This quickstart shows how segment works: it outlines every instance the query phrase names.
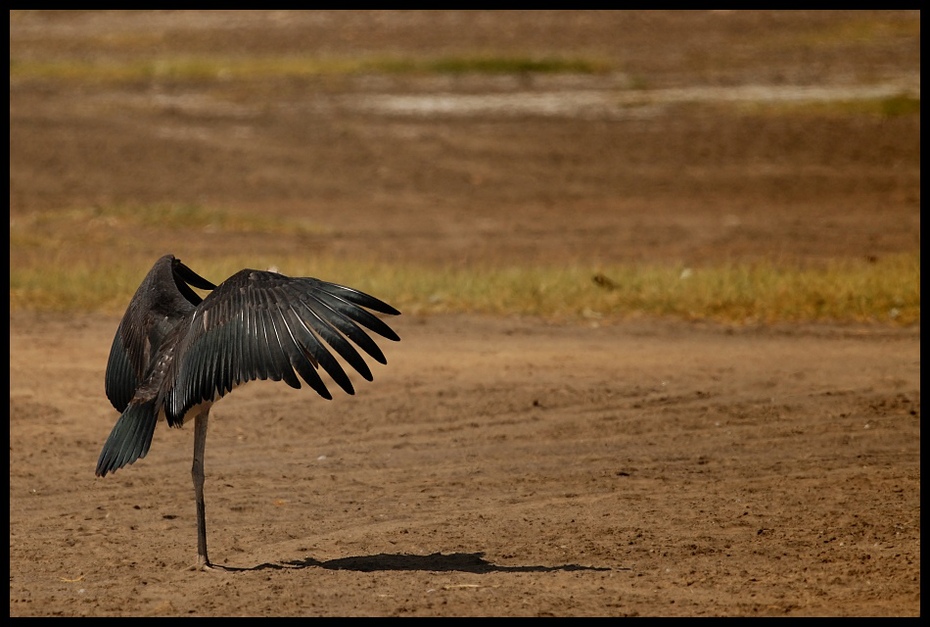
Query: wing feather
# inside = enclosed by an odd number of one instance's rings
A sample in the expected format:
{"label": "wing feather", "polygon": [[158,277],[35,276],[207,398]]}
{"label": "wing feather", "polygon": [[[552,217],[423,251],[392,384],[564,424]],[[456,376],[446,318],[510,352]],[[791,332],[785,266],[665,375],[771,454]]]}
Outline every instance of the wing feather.
{"label": "wing feather", "polygon": [[317,372],[318,363],[310,351],[306,348],[307,340],[305,336],[306,332],[300,330],[304,327],[301,322],[293,318],[293,312],[287,310],[284,314],[288,320],[287,326],[292,338],[290,358],[291,363],[308,385],[324,398],[331,400],[332,396]]}
{"label": "wing feather", "polygon": [[364,309],[341,297],[324,289],[314,289],[309,293],[314,297],[339,312],[384,337],[396,341],[400,340],[395,332],[385,323],[375,316]]}
{"label": "wing feather", "polygon": [[300,298],[300,303],[318,317],[326,320],[378,362],[385,365],[386,359],[383,353],[374,341],[352,319],[341,312],[331,307],[316,297]]}
{"label": "wing feather", "polygon": [[134,393],[141,383],[140,376],[136,374],[139,370],[133,366],[131,355],[125,346],[119,329],[114,337],[108,360],[105,377],[105,387],[106,393],[114,408],[121,412],[125,410],[131,400]]}
{"label": "wing feather", "polygon": [[355,289],[346,286],[328,282],[317,279],[311,279],[320,285],[320,288],[342,299],[361,306],[384,314],[393,315],[400,315],[399,311],[386,303],[370,295]]}
{"label": "wing feather", "polygon": [[299,330],[302,349],[309,353],[313,358],[330,376],[341,388],[349,394],[354,394],[354,389],[348,377],[339,363],[323,344],[313,331],[317,330],[315,326],[298,317],[295,323],[295,328]]}
{"label": "wing feather", "polygon": [[287,344],[290,340],[287,328],[282,316],[273,301],[273,297],[264,290],[259,289],[254,292],[264,302],[260,311],[265,325],[268,344],[274,365],[272,373],[275,380],[283,380],[293,388],[300,389],[300,383],[295,374],[287,356]]}
{"label": "wing feather", "polygon": [[258,379],[282,380],[292,387],[300,388],[301,379],[324,398],[333,398],[318,371],[322,369],[348,394],[354,393],[353,385],[337,355],[367,380],[372,380],[371,370],[355,346],[379,362],[385,363],[384,354],[361,326],[391,340],[400,339],[391,328],[368,310],[394,315],[398,311],[382,301],[357,290],[307,277],[291,278],[277,273],[246,269],[235,274],[220,285],[198,305],[188,329],[180,341],[171,389],[168,393],[169,418],[176,419],[198,403],[222,397],[239,384]]}
{"label": "wing feather", "polygon": [[309,308],[300,301],[292,302],[288,308],[300,324],[310,332],[309,327],[338,352],[341,357],[367,380],[371,381],[373,377],[369,367],[361,356],[347,340],[336,329],[328,319]]}

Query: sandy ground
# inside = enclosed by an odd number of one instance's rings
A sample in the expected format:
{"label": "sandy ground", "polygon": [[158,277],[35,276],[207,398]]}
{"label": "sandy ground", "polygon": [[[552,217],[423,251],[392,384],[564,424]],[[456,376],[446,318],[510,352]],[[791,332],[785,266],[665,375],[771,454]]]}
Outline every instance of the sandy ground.
{"label": "sandy ground", "polygon": [[[311,392],[265,382],[249,384],[214,407],[207,447],[206,499],[211,557],[225,570],[196,572],[195,512],[190,477],[192,430],[158,427],[149,457],[102,480],[93,476],[95,460],[116,416],[103,394],[103,374],[118,316],[10,313],[10,615],[418,615],[918,615],[920,606],[920,327],[805,325],[736,328],[640,318],[570,322],[407,312],[395,321],[402,342],[384,347],[389,363],[355,394],[325,402]],[[237,246],[243,254],[351,256],[390,263],[489,264],[656,262],[694,264],[769,259],[810,264],[919,248],[919,118],[745,110],[738,105],[747,85],[765,85],[776,101],[804,88],[919,91],[919,14],[620,13],[187,14],[109,13],[11,15],[11,59],[109,58],[238,50],[250,54],[368,55],[575,54],[622,60],[624,71],[606,76],[418,76],[91,84],[39,81],[11,81],[11,229],[50,213],[99,206],[187,203],[304,221],[313,227],[299,234],[130,232],[103,224],[87,245],[114,257],[148,260],[171,251],[190,264]],[[642,103],[626,101],[631,80],[646,92]],[[11,240],[11,263],[34,258]]]}

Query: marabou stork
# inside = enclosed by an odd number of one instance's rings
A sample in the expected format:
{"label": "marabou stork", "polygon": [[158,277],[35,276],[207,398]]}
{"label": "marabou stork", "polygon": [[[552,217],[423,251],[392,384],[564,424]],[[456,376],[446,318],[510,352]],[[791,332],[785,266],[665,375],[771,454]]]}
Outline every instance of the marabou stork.
{"label": "marabou stork", "polygon": [[[96,475],[102,477],[148,454],[157,420],[164,418],[171,427],[180,427],[192,415],[195,419],[192,473],[196,501],[198,532],[198,569],[212,568],[207,551],[203,488],[205,443],[210,406],[238,385],[257,379],[282,380],[295,389],[302,386],[294,371],[323,398],[333,398],[316,370],[320,367],[348,394],[355,393],[351,382],[330,348],[367,380],[372,380],[371,370],[349,339],[377,362],[387,363],[383,353],[362,327],[396,342],[400,339],[390,327],[369,311],[396,316],[401,312],[374,297],[354,289],[313,278],[294,278],[270,271],[243,269],[217,286],[197,274],[171,254],[157,260],[131,300],[113,341],[106,370],[106,395],[121,414],[104,445],[96,467]],[[202,300],[190,286],[213,291]]]}

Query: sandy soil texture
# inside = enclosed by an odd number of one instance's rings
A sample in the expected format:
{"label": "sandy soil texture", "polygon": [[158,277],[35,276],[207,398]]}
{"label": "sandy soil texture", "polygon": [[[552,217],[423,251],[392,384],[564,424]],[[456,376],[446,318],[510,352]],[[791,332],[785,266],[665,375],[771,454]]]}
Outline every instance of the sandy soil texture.
{"label": "sandy soil texture", "polygon": [[[353,395],[325,402],[311,392],[268,382],[250,383],[214,407],[206,456],[206,500],[211,557],[226,570],[196,572],[195,511],[190,476],[192,429],[158,428],[149,457],[102,480],[94,477],[96,457],[117,416],[103,394],[103,374],[118,316],[10,313],[10,615],[41,615],[528,615],[918,615],[920,606],[920,327],[812,325],[740,328],[640,318],[562,323],[519,317],[405,314],[395,321],[402,342],[385,346],[389,363]],[[172,251],[191,265],[235,247],[245,255],[327,254],[391,263],[490,264],[657,262],[699,264],[765,259],[809,263],[918,250],[920,243],[919,116],[848,114],[814,107],[785,111],[801,94],[828,102],[919,92],[919,14],[897,13],[256,13],[12,13],[11,60],[113,60],[216,55],[352,57],[570,56],[608,59],[620,69],[607,75],[377,75],[122,82],[10,80],[11,223],[61,211],[116,205],[192,204],[306,223],[300,233],[135,232],[101,223],[99,241],[118,264],[125,253],[152,259]],[[11,264],[34,253],[11,244]]]}

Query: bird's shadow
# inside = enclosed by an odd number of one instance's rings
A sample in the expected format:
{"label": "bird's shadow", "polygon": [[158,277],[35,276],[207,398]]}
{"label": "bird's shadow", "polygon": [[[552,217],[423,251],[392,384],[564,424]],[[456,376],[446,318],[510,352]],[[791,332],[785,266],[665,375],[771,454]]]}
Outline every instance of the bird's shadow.
{"label": "bird's shadow", "polygon": [[607,567],[587,566],[576,564],[565,564],[553,566],[532,565],[516,566],[497,565],[484,559],[484,552],[452,554],[435,553],[427,555],[403,554],[379,554],[347,557],[321,561],[310,557],[278,563],[265,563],[250,567],[239,567],[214,565],[228,571],[253,571],[269,569],[289,569],[322,568],[332,570],[346,570],[362,572],[389,571],[438,571],[443,572],[454,571],[481,574],[497,572],[541,572],[564,571],[608,571],[614,569]]}

